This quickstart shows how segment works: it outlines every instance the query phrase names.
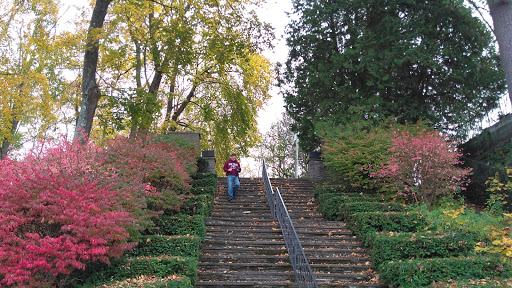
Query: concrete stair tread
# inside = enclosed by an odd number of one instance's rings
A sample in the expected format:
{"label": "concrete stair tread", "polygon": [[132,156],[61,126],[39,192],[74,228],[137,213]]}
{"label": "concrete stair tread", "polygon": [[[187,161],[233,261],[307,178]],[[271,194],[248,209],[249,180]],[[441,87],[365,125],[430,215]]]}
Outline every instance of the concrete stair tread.
{"label": "concrete stair tread", "polygon": [[[241,186],[234,200],[228,201],[227,196],[225,178],[219,178],[219,188],[215,197],[213,211],[206,221],[207,231],[199,263],[199,280],[196,287],[297,287],[288,254],[279,223],[272,218],[262,179],[240,178]],[[300,240],[320,287],[385,287],[378,283],[370,258],[366,250],[346,226],[344,222],[336,221],[327,221],[323,219],[314,200],[312,183],[305,180],[271,179],[273,187],[278,187],[282,196]]]}

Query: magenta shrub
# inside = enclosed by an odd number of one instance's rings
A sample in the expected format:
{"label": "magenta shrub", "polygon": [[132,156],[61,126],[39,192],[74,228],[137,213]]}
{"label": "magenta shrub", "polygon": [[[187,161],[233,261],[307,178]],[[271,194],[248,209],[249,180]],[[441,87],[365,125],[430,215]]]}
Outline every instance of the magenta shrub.
{"label": "magenta shrub", "polygon": [[380,170],[374,172],[371,176],[379,178],[383,184],[396,191],[398,196],[402,196],[406,199],[414,199],[418,202],[426,203],[430,207],[439,197],[453,193],[463,188],[469,181],[467,177],[471,170],[470,168],[461,168],[457,166],[463,163],[459,160],[462,155],[454,142],[448,141],[446,136],[434,131],[424,131],[415,136],[407,131],[396,131],[392,140],[392,147],[388,150],[389,156],[387,163],[382,166]]}
{"label": "magenta shrub", "polygon": [[197,166],[196,161],[195,154],[188,150],[178,147],[171,143],[165,143],[163,142],[153,143],[153,136],[141,136],[135,139],[121,137],[109,143],[104,152],[105,159],[104,165],[107,167],[115,167],[118,177],[123,179],[116,184],[125,183],[135,183],[142,186],[143,194],[150,204],[151,210],[178,210],[181,203],[179,195],[189,192],[191,188],[189,184],[191,179],[189,174],[194,173]]}
{"label": "magenta shrub", "polygon": [[[54,285],[59,274],[68,274],[74,269],[84,269],[86,264],[91,261],[109,262],[109,258],[120,256],[135,244],[128,242],[129,238],[135,238],[152,225],[151,219],[166,209],[178,209],[185,197],[177,194],[188,194],[190,174],[194,172],[196,161],[194,153],[167,143],[153,143],[151,135],[137,139],[120,138],[111,142],[103,149],[91,143],[83,145],[66,141],[42,144],[36,147],[21,161],[6,159],[0,162],[0,286],[45,287]],[[153,209],[147,209],[147,203],[151,203]]]}
{"label": "magenta shrub", "polygon": [[[1,161],[0,176],[0,240],[0,284],[28,287],[45,287],[59,274],[68,274],[73,269],[84,269],[86,261],[100,261],[108,263],[110,257],[120,256],[131,245],[126,242],[129,236],[127,229],[135,220],[116,200],[120,197],[130,198],[131,196],[98,184],[98,178],[102,177],[102,173],[94,159],[100,149],[91,144],[82,146],[64,142],[58,146],[45,150],[42,144],[22,161],[6,160]],[[106,173],[104,177],[112,177]]]}

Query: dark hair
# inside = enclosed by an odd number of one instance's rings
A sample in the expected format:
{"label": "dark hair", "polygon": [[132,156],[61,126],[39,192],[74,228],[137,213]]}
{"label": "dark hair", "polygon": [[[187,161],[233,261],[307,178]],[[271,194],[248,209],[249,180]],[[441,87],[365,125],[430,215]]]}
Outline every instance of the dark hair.
{"label": "dark hair", "polygon": [[231,156],[237,156],[237,154],[236,153],[232,153]]}

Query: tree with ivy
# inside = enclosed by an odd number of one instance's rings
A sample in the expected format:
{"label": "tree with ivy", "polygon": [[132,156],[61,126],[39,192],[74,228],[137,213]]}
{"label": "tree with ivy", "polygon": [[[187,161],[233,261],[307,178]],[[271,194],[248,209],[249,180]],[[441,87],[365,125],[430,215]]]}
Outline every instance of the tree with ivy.
{"label": "tree with ivy", "polygon": [[319,123],[330,125],[346,125],[354,121],[364,120],[376,123],[389,116],[395,116],[402,122],[415,122],[423,118],[430,120],[437,127],[462,137],[476,125],[477,121],[497,106],[498,101],[505,88],[505,82],[499,64],[499,57],[492,44],[492,34],[480,20],[472,16],[472,10],[465,6],[462,0],[450,1],[439,0],[421,1],[406,0],[369,1],[293,0],[295,19],[289,24],[287,41],[290,51],[280,79],[288,111],[296,123],[293,128],[298,133],[304,150],[315,150],[321,143],[317,135]]}
{"label": "tree with ivy", "polygon": [[512,31],[510,28],[510,24],[512,21],[512,0],[467,0],[478,13],[485,19],[484,15],[488,13],[492,18],[493,22],[492,26],[488,23],[488,25],[493,32],[498,43],[501,61],[502,66],[505,74],[510,102],[512,104]]}

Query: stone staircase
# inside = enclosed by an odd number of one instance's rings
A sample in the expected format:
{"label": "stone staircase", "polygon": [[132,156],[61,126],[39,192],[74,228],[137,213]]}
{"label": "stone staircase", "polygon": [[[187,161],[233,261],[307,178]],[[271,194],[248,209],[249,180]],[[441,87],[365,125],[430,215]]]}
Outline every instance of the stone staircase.
{"label": "stone staircase", "polygon": [[[226,179],[221,177],[212,214],[206,221],[207,233],[199,263],[199,280],[196,287],[297,287],[288,255],[278,222],[272,220],[262,180],[241,178],[241,187],[233,201],[228,201],[225,186]],[[345,226],[343,222],[330,222],[323,219],[317,210],[313,195],[313,185],[310,181],[293,179],[271,179],[272,185],[280,190],[304,249],[320,287],[383,287],[379,282],[366,251]]]}

